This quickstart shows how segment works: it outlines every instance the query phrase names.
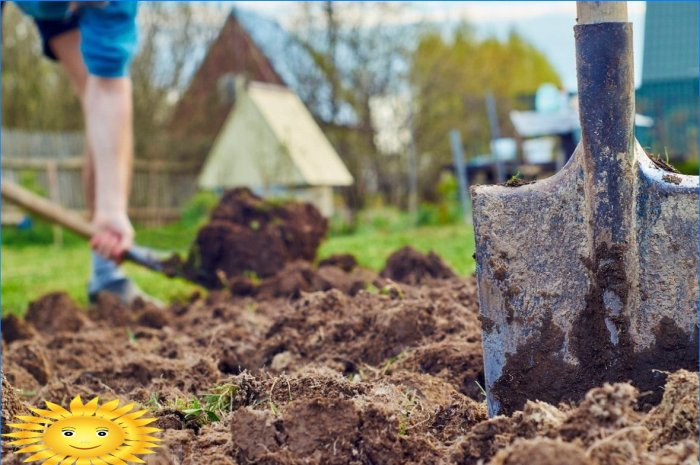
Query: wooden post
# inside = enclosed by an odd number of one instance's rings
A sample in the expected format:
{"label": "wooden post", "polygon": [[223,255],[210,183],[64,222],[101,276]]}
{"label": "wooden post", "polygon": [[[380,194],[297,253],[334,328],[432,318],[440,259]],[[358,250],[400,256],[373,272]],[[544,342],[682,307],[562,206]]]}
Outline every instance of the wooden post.
{"label": "wooden post", "polygon": [[577,1],[577,24],[593,24],[607,22],[627,22],[627,2],[613,1]]}
{"label": "wooden post", "polygon": [[144,221],[148,226],[152,226],[156,224],[160,224],[159,201],[158,197],[159,191],[158,167],[156,162],[151,161],[149,164],[148,173],[149,196],[148,203],[149,208],[147,213],[148,219]]}
{"label": "wooden post", "polygon": [[[49,197],[51,201],[57,204],[60,204],[60,195],[58,183],[58,172],[56,160],[50,158],[46,163],[46,171],[49,190]],[[63,243],[63,229],[59,226],[54,224],[52,227],[53,233],[53,238],[54,246],[58,247],[62,247]]]}

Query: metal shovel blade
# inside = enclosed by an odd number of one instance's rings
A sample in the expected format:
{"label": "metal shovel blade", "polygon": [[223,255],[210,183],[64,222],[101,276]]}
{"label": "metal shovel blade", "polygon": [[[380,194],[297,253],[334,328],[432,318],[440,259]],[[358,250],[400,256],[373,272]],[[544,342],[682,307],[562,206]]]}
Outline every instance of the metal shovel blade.
{"label": "metal shovel blade", "polygon": [[554,177],[521,187],[483,186],[472,187],[477,269],[489,415],[509,414],[534,398],[552,403],[581,399],[589,389],[605,382],[632,381],[652,404],[659,399],[666,372],[681,368],[698,369],[698,177],[672,174],[657,168],[633,137],[634,101],[631,24],[624,22],[607,22],[575,26],[582,141],[567,165]]}

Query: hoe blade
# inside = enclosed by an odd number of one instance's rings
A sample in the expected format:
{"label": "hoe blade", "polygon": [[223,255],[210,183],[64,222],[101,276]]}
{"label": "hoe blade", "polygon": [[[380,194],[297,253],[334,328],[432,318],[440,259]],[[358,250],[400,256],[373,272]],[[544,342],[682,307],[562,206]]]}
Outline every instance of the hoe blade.
{"label": "hoe blade", "polygon": [[698,177],[670,173],[658,168],[633,138],[634,104],[631,25],[623,22],[576,25],[577,57],[582,141],[568,164],[552,178],[520,187],[482,186],[472,187],[477,269],[489,414],[511,413],[531,398],[556,403],[566,400],[580,400],[589,389],[605,382],[630,381],[642,391],[651,393],[643,398],[650,403],[658,401],[666,372],[681,368],[698,369]]}

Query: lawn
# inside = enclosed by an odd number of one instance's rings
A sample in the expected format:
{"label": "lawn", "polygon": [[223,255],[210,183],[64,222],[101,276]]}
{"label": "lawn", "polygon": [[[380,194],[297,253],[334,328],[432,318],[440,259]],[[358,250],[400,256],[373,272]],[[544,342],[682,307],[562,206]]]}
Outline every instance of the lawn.
{"label": "lawn", "polygon": [[[24,241],[14,241],[11,233],[4,238],[1,251],[2,313],[23,314],[29,302],[49,292],[60,290],[65,292],[82,305],[86,304],[86,283],[89,265],[89,249],[76,238],[67,237],[64,246],[58,247],[48,244],[35,245]],[[459,273],[464,275],[474,272],[473,252],[474,244],[471,227],[463,225],[446,225],[411,228],[365,228],[353,234],[332,236],[323,243],[319,252],[319,259],[337,253],[353,253],[361,265],[376,270],[381,269],[387,257],[401,246],[410,245],[424,252],[435,250]],[[185,298],[198,288],[182,280],[174,280],[126,263],[126,272],[147,292],[166,302]],[[147,246],[180,251],[185,254],[189,243],[195,235],[196,227],[184,227],[180,224],[162,228],[138,230],[137,237],[138,242]]]}

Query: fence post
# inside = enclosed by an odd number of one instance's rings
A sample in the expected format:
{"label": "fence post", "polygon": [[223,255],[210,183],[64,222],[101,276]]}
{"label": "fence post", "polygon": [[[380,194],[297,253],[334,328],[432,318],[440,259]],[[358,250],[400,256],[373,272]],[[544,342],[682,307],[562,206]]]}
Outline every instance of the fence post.
{"label": "fence post", "polygon": [[159,183],[156,179],[158,175],[157,162],[149,161],[148,173],[149,197],[148,205],[149,211],[146,215],[150,218],[145,222],[150,226],[161,223],[158,194],[159,192]]}
{"label": "fence post", "polygon": [[[52,202],[59,204],[60,202],[60,195],[58,183],[58,171],[56,159],[48,159],[46,165],[46,171],[49,190],[49,196]],[[60,226],[54,225],[52,226],[53,234],[53,238],[54,246],[58,247],[62,247],[63,243],[63,230]]]}
{"label": "fence post", "polygon": [[464,222],[469,223],[469,214],[468,179],[465,167],[463,148],[460,134],[458,130],[452,129],[450,132],[450,140],[453,158],[458,184],[460,201],[463,212]]}

